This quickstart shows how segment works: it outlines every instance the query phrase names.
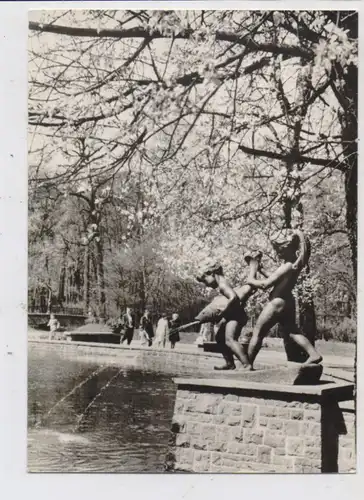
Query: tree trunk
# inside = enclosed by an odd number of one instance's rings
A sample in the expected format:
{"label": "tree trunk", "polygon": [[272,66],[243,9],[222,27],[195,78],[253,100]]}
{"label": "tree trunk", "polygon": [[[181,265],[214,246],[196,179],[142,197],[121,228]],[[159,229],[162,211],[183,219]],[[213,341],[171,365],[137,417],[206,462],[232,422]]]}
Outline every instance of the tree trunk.
{"label": "tree trunk", "polygon": [[103,253],[103,249],[101,239],[99,241],[95,240],[96,246],[96,262],[97,284],[97,292],[99,315],[99,319],[105,320],[106,316],[106,308],[105,285],[104,270]]}
{"label": "tree trunk", "polygon": [[[358,177],[357,166],[357,144],[353,143],[345,152],[346,161],[345,180],[346,214],[346,223],[350,248],[354,280],[356,285],[357,275],[357,205],[358,201],[357,188]],[[343,130],[343,136],[348,137],[352,132],[346,128],[345,135]]]}
{"label": "tree trunk", "polygon": [[84,265],[83,288],[84,311],[84,313],[87,317],[89,311],[90,305],[90,252],[89,245],[85,245],[84,258]]}
{"label": "tree trunk", "polygon": [[141,304],[141,309],[142,309],[141,313],[145,313],[144,312],[147,306],[147,295],[146,291],[147,287],[147,280],[145,264],[145,256],[143,255],[141,260],[142,266],[141,272],[140,289],[139,293]]}
{"label": "tree trunk", "polygon": [[60,306],[63,307],[63,303],[65,300],[65,284],[66,274],[67,256],[67,252],[68,254],[67,248],[64,248],[63,252],[63,256],[61,268],[59,277],[58,288],[57,301]]}
{"label": "tree trunk", "polygon": [[[336,78],[333,89],[341,107],[339,114],[339,118],[342,130],[342,142],[343,154],[345,159],[344,172],[346,203],[346,223],[351,253],[353,273],[356,286],[357,272],[357,184],[358,180],[357,165],[357,139],[358,131],[357,127],[358,107],[358,67],[353,64],[347,66],[345,73],[340,64],[335,64]],[[348,31],[348,36],[353,39],[358,39],[358,16],[347,15],[347,12],[343,12],[339,23],[342,23],[342,28]]]}
{"label": "tree trunk", "polygon": [[[346,209],[346,223],[350,247],[354,281],[354,289],[356,294],[357,274],[357,184],[358,180],[357,149],[357,104],[358,96],[357,92],[358,88],[358,74],[357,67],[350,66],[345,77],[344,91],[348,93],[348,104],[347,109],[343,114],[341,118],[342,131],[344,154],[346,160],[345,179]],[[357,347],[356,345],[354,364],[354,397],[356,401],[357,362]]]}
{"label": "tree trunk", "polygon": [[[340,75],[344,81],[343,89],[345,98],[344,112],[341,116],[342,135],[343,143],[343,149],[346,162],[345,176],[346,198],[346,222],[351,253],[354,281],[356,294],[357,274],[357,183],[358,179],[357,150],[358,129],[357,128],[358,106],[358,67],[352,64],[347,69],[347,73]],[[344,14],[343,21],[344,28],[348,30],[351,38],[358,39],[358,16],[348,16]],[[354,397],[356,402],[357,361],[357,347],[356,345],[354,364]]]}
{"label": "tree trunk", "polygon": [[52,290],[50,287],[48,291],[47,309],[47,313],[50,314],[52,310]]}

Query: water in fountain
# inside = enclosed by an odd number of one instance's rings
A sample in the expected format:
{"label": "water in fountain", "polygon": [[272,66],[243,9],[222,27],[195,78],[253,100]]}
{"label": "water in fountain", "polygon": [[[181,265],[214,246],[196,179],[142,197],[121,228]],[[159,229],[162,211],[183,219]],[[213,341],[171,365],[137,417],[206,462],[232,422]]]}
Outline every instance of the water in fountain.
{"label": "water in fountain", "polygon": [[38,428],[45,424],[45,423],[48,418],[57,407],[69,397],[73,394],[85,384],[89,381],[95,376],[99,374],[99,373],[107,368],[108,367],[104,365],[97,369],[88,376],[78,384],[70,391],[53,405],[47,413],[40,420],[36,425],[35,427]]}
{"label": "water in fountain", "polygon": [[[126,367],[97,365],[93,359],[68,359],[57,351],[43,353],[36,350],[30,351],[28,357],[29,365],[28,388],[28,471],[33,472],[162,472],[168,447],[175,395],[175,387],[170,375],[149,372]],[[36,424],[39,420],[45,423],[43,427]]]}
{"label": "water in fountain", "polygon": [[87,414],[89,409],[94,405],[97,400],[110,385],[112,381],[116,380],[124,369],[125,368],[121,368],[114,376],[109,379],[106,383],[100,390],[93,399],[87,406],[83,412],[77,418],[77,423],[74,429],[74,432],[77,432],[80,428],[83,420]]}

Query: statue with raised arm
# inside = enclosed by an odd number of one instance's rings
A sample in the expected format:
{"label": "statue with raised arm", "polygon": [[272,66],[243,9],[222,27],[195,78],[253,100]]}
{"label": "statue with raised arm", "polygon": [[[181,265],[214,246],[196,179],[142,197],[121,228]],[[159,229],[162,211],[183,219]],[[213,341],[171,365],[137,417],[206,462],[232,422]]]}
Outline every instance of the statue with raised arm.
{"label": "statue with raised arm", "polygon": [[252,370],[255,359],[261,348],[263,339],[274,325],[280,323],[284,336],[288,336],[308,354],[305,364],[320,363],[323,359],[307,338],[299,332],[296,322],[295,302],[292,291],[302,270],[308,263],[310,255],[310,246],[308,238],[299,230],[285,229],[276,233],[271,239],[271,243],[282,263],[271,275],[262,280],[258,280],[254,278],[248,278],[248,284],[252,287],[258,289],[271,289],[269,300],[260,315],[254,328],[252,337],[247,351]]}

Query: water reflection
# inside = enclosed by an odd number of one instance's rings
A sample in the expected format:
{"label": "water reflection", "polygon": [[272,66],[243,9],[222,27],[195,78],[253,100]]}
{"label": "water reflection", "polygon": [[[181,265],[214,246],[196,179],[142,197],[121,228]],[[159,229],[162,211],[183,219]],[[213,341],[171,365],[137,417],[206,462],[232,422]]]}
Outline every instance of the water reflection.
{"label": "water reflection", "polygon": [[102,366],[95,364],[62,359],[55,353],[45,355],[35,352],[29,352],[28,399],[28,471],[36,472],[162,472],[169,438],[174,402],[175,388],[171,378],[165,375],[135,370],[126,370],[116,366]]}

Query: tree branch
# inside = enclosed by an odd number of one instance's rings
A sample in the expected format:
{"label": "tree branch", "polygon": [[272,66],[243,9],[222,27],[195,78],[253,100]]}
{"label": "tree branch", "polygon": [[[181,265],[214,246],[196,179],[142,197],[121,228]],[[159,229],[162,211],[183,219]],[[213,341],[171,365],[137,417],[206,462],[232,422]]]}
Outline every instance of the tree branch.
{"label": "tree branch", "polygon": [[[102,38],[116,38],[120,39],[131,38],[147,38],[151,39],[170,38],[169,36],[158,30],[151,32],[142,27],[135,27],[127,29],[99,29],[73,27],[51,24],[43,24],[31,21],[29,24],[29,29],[34,31],[45,32],[77,37]],[[218,41],[234,42],[247,47],[251,52],[266,52],[274,54],[281,54],[292,57],[301,57],[307,59],[311,59],[314,55],[313,51],[302,47],[284,44],[280,45],[272,43],[257,43],[249,36],[243,36],[233,33],[217,31],[215,36]],[[185,29],[174,35],[174,39],[190,39],[194,33],[194,29]]]}
{"label": "tree branch", "polygon": [[274,152],[251,148],[239,144],[238,148],[245,153],[251,155],[275,159],[286,162],[305,163],[312,163],[310,164],[336,169],[342,172],[345,172],[345,169],[342,163],[336,159],[327,159],[315,158],[302,155],[298,154],[286,154],[286,155]]}

